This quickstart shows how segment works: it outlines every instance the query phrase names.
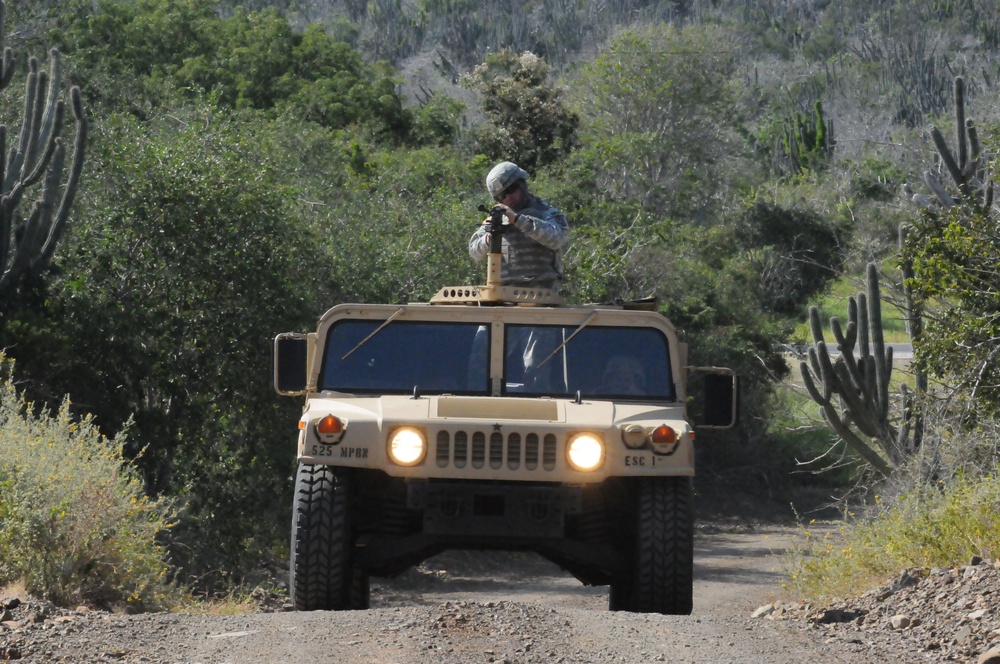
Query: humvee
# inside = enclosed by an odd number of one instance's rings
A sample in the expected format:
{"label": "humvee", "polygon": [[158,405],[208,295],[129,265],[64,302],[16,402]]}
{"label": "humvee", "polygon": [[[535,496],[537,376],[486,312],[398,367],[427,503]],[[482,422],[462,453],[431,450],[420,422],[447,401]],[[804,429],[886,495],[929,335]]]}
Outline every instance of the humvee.
{"label": "humvee", "polygon": [[674,326],[649,302],[568,306],[550,289],[501,284],[499,232],[495,232],[488,260],[486,285],[444,287],[427,304],[337,304],[320,318],[316,332],[279,334],[274,341],[274,384],[279,395],[306,397],[298,429],[290,566],[290,594],[296,610],[368,609],[370,576],[393,576],[447,549],[535,551],[587,585],[610,585],[609,609],[687,615],[692,610],[694,427],[688,416],[688,377],[702,376],[699,402],[704,426],[729,427],[737,421],[736,377],[728,368],[691,369]]}

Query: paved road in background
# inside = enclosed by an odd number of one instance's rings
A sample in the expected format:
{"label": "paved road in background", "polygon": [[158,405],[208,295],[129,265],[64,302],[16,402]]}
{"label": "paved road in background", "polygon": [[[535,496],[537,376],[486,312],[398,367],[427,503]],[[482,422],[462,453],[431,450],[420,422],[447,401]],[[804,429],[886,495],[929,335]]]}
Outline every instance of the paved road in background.
{"label": "paved road in background", "polygon": [[[906,343],[891,343],[886,345],[893,348],[893,360],[908,360],[913,358],[913,349],[912,344]],[[788,354],[798,358],[800,357],[804,359],[805,353],[808,346],[803,346],[785,345]],[[839,355],[839,351],[833,342],[827,346],[831,356],[835,356]]]}

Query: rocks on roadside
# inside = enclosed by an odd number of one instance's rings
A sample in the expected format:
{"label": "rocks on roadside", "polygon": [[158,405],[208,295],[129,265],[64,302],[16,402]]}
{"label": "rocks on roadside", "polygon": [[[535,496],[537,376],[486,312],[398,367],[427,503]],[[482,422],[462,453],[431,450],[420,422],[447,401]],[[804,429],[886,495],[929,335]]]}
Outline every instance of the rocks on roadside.
{"label": "rocks on roadside", "polygon": [[977,660],[977,664],[1000,664],[1000,646],[997,646],[981,654]]}
{"label": "rocks on roadside", "polygon": [[898,614],[889,618],[889,623],[892,629],[897,630],[905,629],[911,625],[913,621],[911,620],[909,616],[902,614]]}
{"label": "rocks on roadside", "polygon": [[40,652],[38,644],[42,639],[38,638],[39,634],[54,630],[60,633],[75,630],[74,623],[83,620],[86,614],[94,617],[112,615],[108,612],[94,611],[81,605],[75,611],[60,608],[51,603],[35,599],[13,598],[0,600],[0,661],[27,659]]}
{"label": "rocks on roadside", "polygon": [[892,581],[859,597],[834,603],[821,609],[804,603],[774,603],[759,608],[752,615],[756,618],[779,619],[797,622],[808,628],[824,630],[849,641],[870,642],[888,640],[904,641],[902,646],[932,661],[976,661],[980,664],[1000,664],[1000,561],[983,560],[977,556],[969,564],[951,568],[907,569]]}

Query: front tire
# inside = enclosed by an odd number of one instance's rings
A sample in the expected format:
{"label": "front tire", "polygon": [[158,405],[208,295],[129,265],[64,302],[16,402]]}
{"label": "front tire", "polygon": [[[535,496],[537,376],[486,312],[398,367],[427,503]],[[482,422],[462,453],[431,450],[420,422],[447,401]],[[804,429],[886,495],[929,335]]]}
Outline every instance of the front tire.
{"label": "front tire", "polygon": [[634,540],[628,555],[632,562],[631,569],[612,578],[608,609],[676,615],[690,615],[693,607],[693,501],[691,479],[684,477],[644,478],[637,480]]}
{"label": "front tire", "polygon": [[690,615],[693,607],[693,503],[691,479],[684,477],[667,478],[644,478],[640,483],[636,546],[636,566],[632,602],[634,611],[679,615]]}
{"label": "front tire", "polygon": [[291,544],[290,577],[290,594],[295,610],[342,610],[356,608],[368,608],[368,575],[354,566],[350,518],[350,477],[346,470],[329,466],[300,464],[296,475]]}

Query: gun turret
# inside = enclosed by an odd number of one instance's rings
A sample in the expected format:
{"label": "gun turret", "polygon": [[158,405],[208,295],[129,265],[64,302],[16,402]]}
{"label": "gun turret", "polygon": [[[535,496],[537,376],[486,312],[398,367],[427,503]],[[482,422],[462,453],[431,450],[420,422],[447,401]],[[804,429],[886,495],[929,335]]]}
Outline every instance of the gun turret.
{"label": "gun turret", "polygon": [[487,260],[487,280],[486,285],[492,287],[499,287],[501,283],[502,247],[502,234],[511,227],[503,223],[505,219],[504,208],[498,205],[490,209],[483,205],[479,205],[479,211],[490,214],[490,235],[489,250]]}
{"label": "gun turret", "polygon": [[479,211],[490,214],[489,227],[490,238],[487,259],[487,279],[485,285],[475,286],[450,286],[442,289],[430,300],[431,304],[469,304],[549,306],[559,306],[564,302],[554,289],[529,286],[502,285],[501,277],[503,234],[515,230],[514,225],[505,223],[504,207],[499,205],[488,209],[485,205],[479,205]]}

